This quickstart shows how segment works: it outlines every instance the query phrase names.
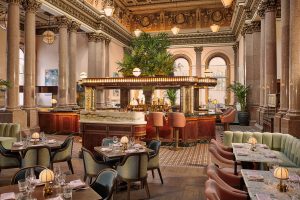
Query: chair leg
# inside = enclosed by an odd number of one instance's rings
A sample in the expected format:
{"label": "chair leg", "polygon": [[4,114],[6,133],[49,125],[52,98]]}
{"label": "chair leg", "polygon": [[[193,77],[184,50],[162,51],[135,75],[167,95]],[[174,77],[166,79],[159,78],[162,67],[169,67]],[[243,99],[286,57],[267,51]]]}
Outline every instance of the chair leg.
{"label": "chair leg", "polygon": [[130,182],[127,182],[127,200],[130,200]]}
{"label": "chair leg", "polygon": [[152,168],[151,172],[152,170],[152,174],[153,180],[155,178],[154,171]]}
{"label": "chair leg", "polygon": [[84,182],[86,182],[87,176],[85,173],[84,178]]}
{"label": "chair leg", "polygon": [[162,185],[163,183],[162,175],[160,169],[161,168],[157,168],[157,170],[159,174]]}
{"label": "chair leg", "polygon": [[90,180],[89,181],[90,186],[92,183],[92,177],[89,177]]}
{"label": "chair leg", "polygon": [[147,195],[148,198],[150,198],[150,193],[147,181],[147,179],[145,179],[144,182],[145,188]]}
{"label": "chair leg", "polygon": [[72,165],[72,161],[70,160],[66,161],[68,162],[69,169],[71,170],[72,174],[74,174],[73,166]]}

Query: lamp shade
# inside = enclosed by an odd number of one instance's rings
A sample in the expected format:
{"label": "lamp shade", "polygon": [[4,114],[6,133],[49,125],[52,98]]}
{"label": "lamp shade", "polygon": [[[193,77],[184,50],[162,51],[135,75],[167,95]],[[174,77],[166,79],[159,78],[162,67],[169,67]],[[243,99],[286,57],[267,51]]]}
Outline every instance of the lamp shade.
{"label": "lamp shade", "polygon": [[120,141],[122,144],[127,144],[129,141],[127,136],[123,136]]}
{"label": "lamp shade", "polygon": [[218,32],[220,30],[220,26],[216,24],[211,25],[210,27],[213,33],[214,32]]}
{"label": "lamp shade", "polygon": [[39,176],[39,180],[44,183],[53,181],[54,179],[54,174],[52,170],[48,169],[44,169],[43,172],[42,170]]}
{"label": "lamp shade", "polygon": [[45,42],[47,44],[53,44],[55,39],[55,35],[54,32],[53,32],[49,30],[48,30],[44,32],[43,35],[43,42]]}
{"label": "lamp shade", "polygon": [[274,177],[279,178],[277,179],[284,180],[289,178],[289,176],[288,169],[283,167],[277,167],[274,171]]}
{"label": "lamp shade", "polygon": [[80,74],[80,78],[81,80],[85,78],[87,78],[87,73],[85,72],[81,72]]}
{"label": "lamp shade", "polygon": [[134,32],[134,34],[137,38],[138,37],[141,35],[142,31],[140,29],[136,29]]}
{"label": "lamp shade", "polygon": [[234,0],[221,0],[224,7],[226,8],[230,7],[233,1]]}
{"label": "lamp shade", "polygon": [[39,133],[38,132],[34,132],[31,136],[32,139],[39,139],[40,137]]}
{"label": "lamp shade", "polygon": [[179,32],[180,30],[181,29],[176,26],[174,26],[171,30],[174,35],[177,35]]}
{"label": "lamp shade", "polygon": [[248,143],[253,145],[257,144],[257,139],[253,137],[251,137],[248,139]]}
{"label": "lamp shade", "polygon": [[111,15],[112,17],[115,8],[113,6],[109,5],[108,5],[104,7],[104,11],[105,15],[110,17]]}
{"label": "lamp shade", "polygon": [[57,100],[56,99],[52,99],[51,102],[51,104],[56,104],[57,102]]}
{"label": "lamp shade", "polygon": [[133,70],[133,74],[136,78],[137,77],[141,74],[141,70],[138,68],[134,68]]}

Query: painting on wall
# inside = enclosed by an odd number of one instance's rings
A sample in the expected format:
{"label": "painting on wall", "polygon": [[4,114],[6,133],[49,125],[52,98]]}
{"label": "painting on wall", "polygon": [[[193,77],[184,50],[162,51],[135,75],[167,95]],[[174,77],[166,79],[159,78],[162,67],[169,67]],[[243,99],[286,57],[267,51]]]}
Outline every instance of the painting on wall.
{"label": "painting on wall", "polygon": [[46,69],[45,72],[45,86],[58,86],[58,69]]}
{"label": "painting on wall", "polygon": [[[113,97],[119,97],[120,95],[120,90],[118,89],[114,89],[113,92]],[[111,76],[115,77],[119,77],[119,76],[118,72],[113,72],[113,75]]]}

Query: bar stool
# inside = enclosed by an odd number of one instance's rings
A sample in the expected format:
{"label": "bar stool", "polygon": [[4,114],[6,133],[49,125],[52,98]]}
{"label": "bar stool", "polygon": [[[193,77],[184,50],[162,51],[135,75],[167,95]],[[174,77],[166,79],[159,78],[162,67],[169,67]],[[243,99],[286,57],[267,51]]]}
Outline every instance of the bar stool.
{"label": "bar stool", "polygon": [[179,150],[178,143],[179,145],[179,131],[180,129],[185,127],[186,125],[186,119],[184,114],[179,112],[172,112],[168,113],[168,121],[169,125],[173,130],[173,136],[175,131],[175,145],[174,150]]}
{"label": "bar stool", "polygon": [[163,118],[164,116],[162,112],[150,112],[148,116],[147,123],[153,126],[154,128],[155,126],[156,132],[156,139],[159,140],[159,127],[163,127]]}

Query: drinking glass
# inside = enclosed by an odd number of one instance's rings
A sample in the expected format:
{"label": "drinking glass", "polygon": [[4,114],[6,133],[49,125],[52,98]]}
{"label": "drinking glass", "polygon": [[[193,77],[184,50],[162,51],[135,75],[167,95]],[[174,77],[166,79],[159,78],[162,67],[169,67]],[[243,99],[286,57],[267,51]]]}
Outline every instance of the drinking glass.
{"label": "drinking glass", "polygon": [[118,143],[118,137],[117,136],[113,136],[113,143],[116,144]]}
{"label": "drinking glass", "polygon": [[25,180],[31,181],[35,181],[36,178],[33,168],[29,169],[28,168],[25,172]]}
{"label": "drinking glass", "polygon": [[46,141],[45,133],[44,132],[40,132],[40,136],[42,143],[45,143]]}
{"label": "drinking glass", "polygon": [[22,193],[26,191],[27,185],[27,181],[26,183],[25,179],[22,179],[18,181],[18,184],[19,192],[23,192]]}
{"label": "drinking glass", "polygon": [[33,198],[32,199],[32,194],[34,191],[36,187],[36,181],[34,180],[28,179],[26,180],[27,184],[27,191],[29,195],[29,199],[32,200]]}
{"label": "drinking glass", "polygon": [[135,143],[135,138],[134,137],[130,137],[130,143],[131,147],[133,147]]}
{"label": "drinking glass", "polygon": [[72,188],[68,185],[67,185],[63,187],[63,197],[66,199],[71,199],[72,197]]}

